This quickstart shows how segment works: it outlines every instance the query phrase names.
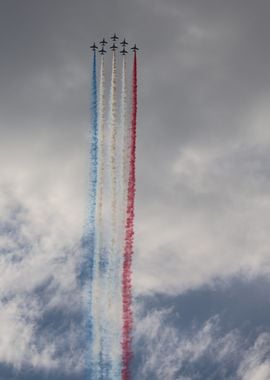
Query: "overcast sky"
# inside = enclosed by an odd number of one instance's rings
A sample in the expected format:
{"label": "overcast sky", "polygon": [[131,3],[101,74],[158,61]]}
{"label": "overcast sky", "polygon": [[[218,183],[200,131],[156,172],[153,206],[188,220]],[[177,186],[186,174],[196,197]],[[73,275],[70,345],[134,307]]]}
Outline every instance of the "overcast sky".
{"label": "overcast sky", "polygon": [[270,245],[270,42],[270,2],[266,0],[75,0],[0,0],[0,174],[0,303],[0,379],[5,380],[59,379],[78,380],[83,378],[83,356],[80,289],[77,279],[80,257],[79,242],[85,223],[87,199],[89,74],[90,70],[89,44],[115,32],[139,46],[139,81],[136,230],[134,266],[134,284],[136,323],[134,342],[133,378],[137,380],[270,380],[270,303],[269,299]]}

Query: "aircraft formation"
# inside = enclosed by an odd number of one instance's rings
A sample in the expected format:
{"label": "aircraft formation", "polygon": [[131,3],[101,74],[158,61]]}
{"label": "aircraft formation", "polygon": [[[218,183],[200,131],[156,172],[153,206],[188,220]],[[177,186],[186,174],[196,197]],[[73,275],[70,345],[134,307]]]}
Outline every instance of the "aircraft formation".
{"label": "aircraft formation", "polygon": [[[98,51],[101,55],[103,55],[108,51],[104,49],[106,48],[105,47],[109,42],[104,39],[106,38],[104,38],[99,42],[99,46],[98,47],[95,43],[89,47],[94,51]],[[115,44],[118,42],[119,38],[116,34],[115,32],[114,35],[110,37],[110,38],[112,45],[108,48],[112,51],[116,51],[117,48],[118,50],[118,46]],[[120,45],[120,50],[122,47],[122,51],[121,49],[120,54],[125,55],[128,53],[128,50],[126,50],[126,45],[127,47],[128,43],[124,37],[123,41],[119,42],[121,46]],[[135,45],[129,49],[135,52],[138,50],[139,50],[135,43]]]}

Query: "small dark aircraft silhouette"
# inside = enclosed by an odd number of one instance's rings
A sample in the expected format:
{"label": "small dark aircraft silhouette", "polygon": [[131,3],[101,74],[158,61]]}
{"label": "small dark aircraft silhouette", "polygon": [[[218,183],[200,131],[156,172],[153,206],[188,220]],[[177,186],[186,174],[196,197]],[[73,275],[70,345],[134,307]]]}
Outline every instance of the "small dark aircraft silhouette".
{"label": "small dark aircraft silhouette", "polygon": [[128,44],[125,39],[121,42],[120,43],[124,48],[127,44],[128,46]]}
{"label": "small dark aircraft silhouette", "polygon": [[111,40],[115,41],[119,39],[119,38],[116,34],[115,32],[114,34],[111,38]]}
{"label": "small dark aircraft silhouette", "polygon": [[99,51],[100,54],[103,55],[107,52],[102,46],[102,49],[100,50]]}
{"label": "small dark aircraft silhouette", "polygon": [[125,48],[122,48],[124,49],[120,51],[121,54],[124,55],[128,53],[129,52],[125,50]]}
{"label": "small dark aircraft silhouette", "polygon": [[136,45],[136,44],[130,49],[133,50],[134,53],[136,50],[140,50],[139,49]]}
{"label": "small dark aircraft silhouette", "polygon": [[95,45],[95,43],[91,46],[89,47],[94,51],[99,48]]}
{"label": "small dark aircraft silhouette", "polygon": [[100,43],[103,47],[108,43],[108,42],[103,38],[102,42],[101,40]]}
{"label": "small dark aircraft silhouette", "polygon": [[114,51],[119,48],[114,44],[109,48]]}

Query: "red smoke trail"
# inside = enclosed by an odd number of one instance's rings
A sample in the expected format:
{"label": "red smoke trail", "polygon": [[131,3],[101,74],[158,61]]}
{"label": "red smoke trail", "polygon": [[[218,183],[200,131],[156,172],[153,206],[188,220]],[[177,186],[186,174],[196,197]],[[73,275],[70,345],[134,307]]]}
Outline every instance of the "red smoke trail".
{"label": "red smoke trail", "polygon": [[137,63],[136,50],[134,54],[132,86],[132,106],[131,125],[130,144],[129,148],[130,152],[129,173],[128,182],[127,207],[127,215],[125,229],[125,241],[123,267],[122,287],[123,297],[123,319],[122,342],[122,380],[128,380],[130,377],[130,370],[129,365],[132,354],[132,327],[133,323],[132,304],[132,282],[131,284],[133,246],[134,240],[134,210],[135,194],[136,172],[136,135],[137,113]]}

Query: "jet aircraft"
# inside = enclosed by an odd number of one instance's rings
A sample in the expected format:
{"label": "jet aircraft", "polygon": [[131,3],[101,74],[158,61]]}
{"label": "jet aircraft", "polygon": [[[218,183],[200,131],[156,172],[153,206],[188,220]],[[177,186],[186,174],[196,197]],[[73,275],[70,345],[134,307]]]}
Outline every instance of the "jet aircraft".
{"label": "jet aircraft", "polygon": [[101,40],[100,43],[103,47],[108,43],[108,42],[103,38],[102,42]]}
{"label": "jet aircraft", "polygon": [[140,50],[139,49],[136,45],[136,44],[130,49],[133,50],[135,52],[136,50]]}
{"label": "jet aircraft", "polygon": [[127,44],[128,46],[128,44],[125,39],[121,42],[120,43],[124,48]]}
{"label": "jet aircraft", "polygon": [[99,52],[102,56],[103,55],[107,52],[104,48],[103,46],[101,50],[99,50]]}
{"label": "jet aircraft", "polygon": [[120,52],[123,56],[124,55],[128,53],[129,52],[125,50],[125,46]]}
{"label": "jet aircraft", "polygon": [[114,51],[119,48],[114,44],[109,48]]}
{"label": "jet aircraft", "polygon": [[115,32],[114,34],[111,38],[111,40],[115,41],[119,39],[119,38],[116,34]]}
{"label": "jet aircraft", "polygon": [[94,51],[99,48],[95,45],[95,43],[91,46],[89,47]]}

